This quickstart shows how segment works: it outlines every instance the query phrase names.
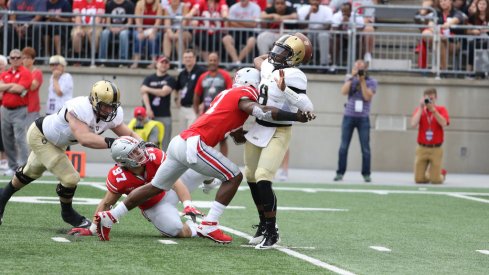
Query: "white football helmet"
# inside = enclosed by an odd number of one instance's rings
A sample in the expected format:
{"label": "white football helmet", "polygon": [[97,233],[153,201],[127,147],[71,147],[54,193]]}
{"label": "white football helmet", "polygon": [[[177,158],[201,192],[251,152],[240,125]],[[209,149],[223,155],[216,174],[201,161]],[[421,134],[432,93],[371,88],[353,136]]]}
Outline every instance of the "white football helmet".
{"label": "white football helmet", "polygon": [[113,143],[111,147],[111,155],[114,161],[116,161],[119,165],[124,167],[133,168],[138,167],[145,164],[149,159],[149,158],[144,146],[144,141],[140,141],[132,137],[128,136],[124,136],[116,139]]}
{"label": "white football helmet", "polygon": [[250,67],[246,67],[237,71],[234,78],[234,82],[233,87],[244,86],[252,86],[256,89],[258,89],[260,81],[260,73],[257,69]]}

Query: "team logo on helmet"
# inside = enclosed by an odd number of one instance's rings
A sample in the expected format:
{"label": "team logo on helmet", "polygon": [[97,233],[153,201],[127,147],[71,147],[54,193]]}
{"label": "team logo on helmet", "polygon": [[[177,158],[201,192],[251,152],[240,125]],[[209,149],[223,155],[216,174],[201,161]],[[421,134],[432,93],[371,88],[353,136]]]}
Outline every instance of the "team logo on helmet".
{"label": "team logo on helmet", "polygon": [[89,100],[96,115],[98,119],[108,122],[112,121],[116,117],[117,113],[117,109],[120,105],[120,91],[115,84],[109,81],[103,80],[95,83],[92,88],[89,98]]}

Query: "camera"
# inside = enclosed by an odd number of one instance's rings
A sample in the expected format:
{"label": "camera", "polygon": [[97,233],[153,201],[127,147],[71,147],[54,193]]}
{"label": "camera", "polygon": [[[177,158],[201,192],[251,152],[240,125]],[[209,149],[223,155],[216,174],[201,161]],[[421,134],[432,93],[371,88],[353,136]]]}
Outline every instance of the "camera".
{"label": "camera", "polygon": [[362,69],[360,70],[358,70],[358,75],[360,76],[364,76],[365,75],[365,71]]}
{"label": "camera", "polygon": [[427,97],[424,99],[424,103],[427,104],[431,104],[432,102],[431,98]]}

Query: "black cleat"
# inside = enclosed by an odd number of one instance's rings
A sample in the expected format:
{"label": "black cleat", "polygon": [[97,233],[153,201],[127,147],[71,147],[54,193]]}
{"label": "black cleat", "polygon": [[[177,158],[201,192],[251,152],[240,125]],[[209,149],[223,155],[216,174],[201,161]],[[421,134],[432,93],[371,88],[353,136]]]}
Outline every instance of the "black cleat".
{"label": "black cleat", "polygon": [[265,232],[265,223],[263,222],[261,222],[257,225],[253,225],[252,227],[257,229],[256,233],[255,234],[251,240],[250,239],[249,244],[253,245],[257,245],[262,242]]}
{"label": "black cleat", "polygon": [[86,227],[86,224],[88,224],[88,228],[90,226],[91,222],[85,218],[86,217],[80,215],[78,212],[73,209],[70,210],[72,211],[62,211],[61,214],[63,221],[73,226],[74,227]]}
{"label": "black cleat", "polygon": [[265,232],[263,240],[259,244],[255,246],[255,249],[261,249],[261,250],[274,248],[279,241],[280,240],[278,232],[276,230],[272,230],[275,232]]}

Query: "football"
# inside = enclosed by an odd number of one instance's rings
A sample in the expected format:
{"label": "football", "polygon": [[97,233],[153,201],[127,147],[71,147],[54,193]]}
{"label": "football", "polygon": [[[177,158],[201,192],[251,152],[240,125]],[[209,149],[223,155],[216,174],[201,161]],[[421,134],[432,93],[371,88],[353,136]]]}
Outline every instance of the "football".
{"label": "football", "polygon": [[313,51],[312,44],[307,36],[299,32],[298,32],[293,35],[298,37],[303,41],[305,49],[305,54],[303,59],[301,63],[304,64],[308,63],[312,58]]}

